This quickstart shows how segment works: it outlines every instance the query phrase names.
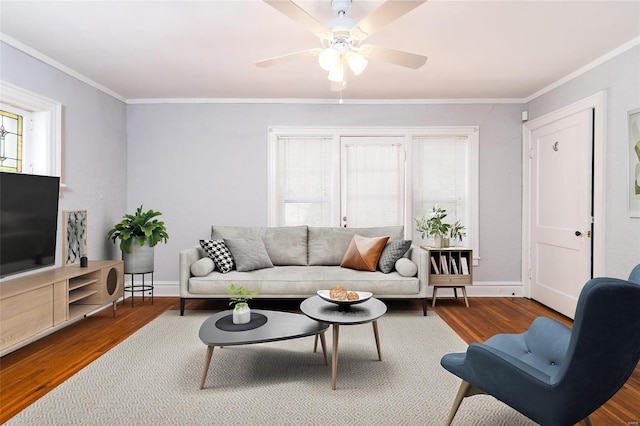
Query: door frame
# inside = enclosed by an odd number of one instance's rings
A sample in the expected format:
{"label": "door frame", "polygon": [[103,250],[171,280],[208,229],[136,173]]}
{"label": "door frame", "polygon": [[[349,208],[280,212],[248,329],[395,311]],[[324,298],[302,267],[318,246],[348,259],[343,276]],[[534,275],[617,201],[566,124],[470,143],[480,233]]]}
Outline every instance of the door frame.
{"label": "door frame", "polygon": [[605,205],[606,201],[605,186],[605,143],[606,93],[602,91],[567,106],[551,112],[523,124],[523,150],[522,154],[523,176],[522,229],[522,273],[523,293],[526,298],[531,298],[531,268],[530,243],[531,220],[530,216],[531,196],[530,190],[531,180],[530,163],[531,133],[536,129],[585,110],[593,109],[593,149],[592,153],[593,169],[593,185],[592,189],[593,207],[592,261],[593,277],[604,275],[605,255],[604,245],[605,241]]}

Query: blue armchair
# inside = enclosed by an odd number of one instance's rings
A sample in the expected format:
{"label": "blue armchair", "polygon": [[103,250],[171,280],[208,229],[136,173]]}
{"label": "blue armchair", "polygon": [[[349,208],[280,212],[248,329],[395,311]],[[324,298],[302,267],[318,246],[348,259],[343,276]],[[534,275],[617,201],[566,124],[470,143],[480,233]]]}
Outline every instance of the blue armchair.
{"label": "blue armchair", "polygon": [[640,264],[634,268],[628,281],[611,278],[596,278],[589,281],[582,290],[578,302],[572,330],[551,318],[537,317],[526,332],[521,334],[499,334],[488,339],[484,344],[472,343],[465,353],[446,354],[441,360],[441,366],[463,380],[455,398],[447,423],[451,424],[463,398],[478,394],[490,394],[541,425],[572,425],[583,420],[588,425],[592,424],[588,416],[613,396],[623,385],[633,372],[640,357]]}

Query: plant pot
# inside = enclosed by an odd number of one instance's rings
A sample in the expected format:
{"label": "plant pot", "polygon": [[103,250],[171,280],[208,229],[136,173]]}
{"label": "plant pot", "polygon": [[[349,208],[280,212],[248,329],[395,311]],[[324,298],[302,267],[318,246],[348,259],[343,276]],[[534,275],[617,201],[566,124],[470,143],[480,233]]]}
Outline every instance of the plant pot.
{"label": "plant pot", "polygon": [[250,309],[247,303],[238,303],[233,310],[233,324],[245,324],[250,322]]}
{"label": "plant pot", "polygon": [[154,248],[150,246],[148,241],[142,246],[135,243],[133,244],[131,253],[122,252],[122,258],[124,262],[124,274],[133,274],[150,273],[154,271]]}
{"label": "plant pot", "polygon": [[449,247],[449,238],[436,235],[434,238],[434,248],[444,248]]}

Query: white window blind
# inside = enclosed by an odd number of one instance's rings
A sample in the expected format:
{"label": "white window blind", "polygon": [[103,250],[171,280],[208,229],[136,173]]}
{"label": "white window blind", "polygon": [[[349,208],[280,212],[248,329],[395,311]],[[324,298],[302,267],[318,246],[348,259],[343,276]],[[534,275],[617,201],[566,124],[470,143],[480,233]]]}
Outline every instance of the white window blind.
{"label": "white window blind", "polygon": [[469,138],[461,136],[462,137],[414,137],[412,149],[413,165],[413,217],[419,218],[436,205],[446,209],[448,215],[444,222],[451,223],[459,220],[469,229],[469,181],[470,177],[469,160]]}
{"label": "white window blind", "polygon": [[352,227],[359,227],[403,225],[404,217],[404,151],[402,143],[394,143],[393,139],[402,139],[398,138],[378,137],[380,138],[343,138],[343,189],[342,216],[343,226]]}
{"label": "white window blind", "polygon": [[276,189],[279,200],[277,207],[279,218],[278,223],[282,226],[295,226],[299,225],[320,226],[327,226],[332,223],[332,211],[333,205],[331,184],[333,180],[333,146],[331,138],[317,137],[278,138],[277,145],[277,174],[278,184]]}

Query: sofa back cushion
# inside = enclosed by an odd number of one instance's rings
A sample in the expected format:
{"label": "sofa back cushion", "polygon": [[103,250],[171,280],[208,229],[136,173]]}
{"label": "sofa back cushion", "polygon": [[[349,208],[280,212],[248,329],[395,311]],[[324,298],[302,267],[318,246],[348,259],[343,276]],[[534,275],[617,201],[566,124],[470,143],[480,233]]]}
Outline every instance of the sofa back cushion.
{"label": "sofa back cushion", "polygon": [[374,237],[389,236],[391,240],[404,238],[404,231],[403,226],[390,226],[386,227],[354,228],[324,227],[308,227],[308,247],[309,265],[317,265],[340,266],[349,245],[354,235],[357,234],[366,237]]}
{"label": "sofa back cushion", "polygon": [[285,227],[244,227],[212,226],[212,239],[252,239],[261,238],[271,261],[275,266],[302,265],[307,265],[307,226]]}

